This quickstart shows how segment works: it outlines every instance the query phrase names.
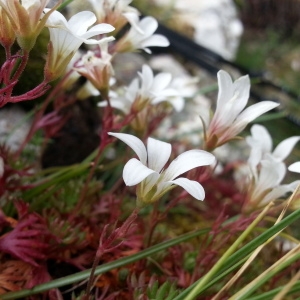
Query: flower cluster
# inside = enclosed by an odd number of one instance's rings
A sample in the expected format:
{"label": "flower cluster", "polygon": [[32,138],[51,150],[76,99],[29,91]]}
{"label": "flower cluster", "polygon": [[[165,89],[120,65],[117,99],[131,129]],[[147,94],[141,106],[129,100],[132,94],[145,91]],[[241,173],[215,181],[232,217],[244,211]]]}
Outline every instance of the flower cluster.
{"label": "flower cluster", "polygon": [[[49,8],[50,0],[0,0],[0,43],[4,49],[5,59],[0,69],[0,106],[21,101],[39,100],[28,121],[26,116],[16,122],[4,108],[1,123],[3,128],[12,127],[2,134],[0,149],[0,294],[30,288],[25,296],[45,288],[35,287],[52,279],[51,265],[83,270],[92,268],[76,278],[89,274],[85,292],[79,285],[76,294],[87,299],[94,288],[97,299],[143,299],[146,294],[152,299],[173,299],[175,294],[168,285],[170,277],[180,289],[187,288],[200,277],[202,286],[207,287],[206,274],[215,275],[212,265],[216,260],[212,255],[222,254],[230,242],[253,221],[253,217],[271,202],[276,203],[275,213],[291,193],[296,194],[300,181],[294,180],[287,170],[300,173],[300,161],[291,164],[293,150],[300,139],[300,135],[287,138],[274,147],[272,136],[264,126],[255,124],[250,128],[250,135],[243,138],[238,135],[258,117],[278,107],[279,103],[272,101],[263,101],[247,107],[250,94],[250,79],[246,74],[235,80],[224,69],[218,72],[217,77],[219,90],[215,110],[210,109],[215,106],[200,93],[201,80],[187,73],[181,76],[170,70],[153,66],[148,58],[152,47],[168,47],[168,38],[155,33],[159,23],[151,16],[140,17],[139,10],[131,6],[131,0],[89,0],[85,2],[92,11],[84,10],[67,17],[58,8],[62,1]],[[184,231],[185,224],[194,232],[196,227],[205,228],[198,237],[200,248],[195,240],[186,247],[173,243],[172,238],[177,232],[169,232],[170,221]],[[163,243],[167,254],[153,260],[136,262],[136,257],[156,242],[171,239],[171,243]],[[135,255],[128,266],[97,277],[102,266],[95,272],[97,265],[112,266],[114,260]],[[57,285],[44,299],[63,299]],[[18,126],[23,127],[26,119],[26,128],[22,137],[18,136]],[[29,61],[41,61],[31,73]],[[294,202],[289,209],[298,209],[300,204]],[[19,140],[12,148],[11,140]],[[168,286],[170,295],[164,294]],[[239,216],[227,220],[230,215]],[[157,286],[165,281],[161,289]]]}
{"label": "flower cluster", "polygon": [[203,200],[205,196],[204,190],[199,182],[190,180],[186,178],[176,177],[196,167],[211,165],[215,162],[215,157],[211,154],[202,150],[190,150],[180,154],[165,170],[164,168],[171,154],[171,144],[148,137],[147,146],[147,150],[141,140],[134,136],[127,134],[110,132],[109,134],[121,140],[131,147],[135,152],[140,160],[133,158],[126,163],[123,172],[123,176],[126,186],[138,185],[137,190],[137,199],[138,205],[148,204],[156,201],[176,185],[183,187],[190,195],[199,200]]}

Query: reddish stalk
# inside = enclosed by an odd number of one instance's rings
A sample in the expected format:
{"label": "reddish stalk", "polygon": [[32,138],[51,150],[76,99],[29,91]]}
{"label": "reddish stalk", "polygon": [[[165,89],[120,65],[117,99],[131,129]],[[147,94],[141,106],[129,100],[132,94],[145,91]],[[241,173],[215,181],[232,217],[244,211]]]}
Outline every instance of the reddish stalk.
{"label": "reddish stalk", "polygon": [[22,56],[21,58],[21,62],[12,78],[11,77],[11,81],[14,81],[19,79],[23,72],[27,64],[29,57],[29,52],[25,51],[24,51]]}
{"label": "reddish stalk", "polygon": [[95,272],[96,268],[98,265],[103,254],[117,248],[118,247],[124,242],[120,241],[117,245],[113,246],[112,244],[117,240],[124,237],[133,223],[137,217],[139,211],[138,207],[132,211],[132,212],[130,216],[125,220],[121,226],[113,231],[106,240],[104,240],[104,236],[107,230],[108,224],[105,226],[103,231],[100,237],[99,244],[93,264],[91,269],[91,273],[89,279],[86,290],[86,294],[83,300],[89,300],[90,298],[90,294],[94,283],[95,277]]}

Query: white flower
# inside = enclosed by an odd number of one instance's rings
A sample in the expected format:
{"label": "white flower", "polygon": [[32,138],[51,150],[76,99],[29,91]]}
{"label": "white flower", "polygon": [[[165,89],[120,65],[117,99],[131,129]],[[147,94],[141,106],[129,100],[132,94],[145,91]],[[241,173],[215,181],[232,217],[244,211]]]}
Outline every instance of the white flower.
{"label": "white flower", "polygon": [[91,39],[91,37],[107,33],[113,31],[114,27],[108,24],[98,24],[88,29],[93,24],[96,22],[96,17],[92,12],[86,11],[82,11],[71,17],[68,22],[63,15],[57,11],[54,11],[50,16],[46,24],[49,27],[50,37],[49,51],[45,70],[46,76],[49,81],[58,78],[64,71],[66,67],[82,43],[89,44],[97,44],[106,43],[113,40],[113,37],[107,37],[99,40]]}
{"label": "white flower", "polygon": [[206,149],[213,149],[223,144],[237,136],[247,125],[247,124],[266,112],[278,106],[280,104],[270,101],[263,101],[253,105],[245,109],[248,101],[250,88],[250,81],[248,76],[244,76],[233,82],[229,74],[222,70],[218,72],[218,79],[219,91],[215,113],[206,131]]}
{"label": "white flower", "polygon": [[95,13],[97,17],[97,21],[100,23],[104,22],[110,24],[116,28],[116,31],[119,31],[128,21],[128,15],[134,15],[138,16],[139,14],[138,10],[128,5],[133,1],[131,0],[88,0],[92,5]]}
{"label": "white flower", "polygon": [[[152,69],[147,65],[143,65],[142,72],[139,72],[139,78],[135,78],[130,84],[126,90],[125,95],[122,97],[111,98],[110,103],[112,107],[122,110],[126,115],[133,109],[136,111],[140,111],[144,109],[149,103],[154,105],[166,101],[172,105],[177,112],[183,109],[184,103],[184,99],[180,95],[178,91],[172,87],[172,78],[171,74],[167,73],[160,73],[154,76]],[[98,106],[105,106],[108,104],[105,102],[101,102]]]}
{"label": "white flower", "polygon": [[65,70],[65,76],[63,81],[62,82],[62,88],[66,90],[68,90],[74,87],[75,82],[81,77],[79,73],[78,72],[74,70],[74,65],[76,65],[81,58],[82,54],[79,49],[74,55],[71,60],[68,64]]}
{"label": "white flower", "polygon": [[93,51],[88,51],[82,58],[79,62],[74,69],[80,74],[90,80],[95,87],[99,90],[108,89],[109,85],[110,78],[114,73],[111,63],[112,56],[108,52],[108,43],[104,43],[99,45],[100,49],[100,53],[101,57],[97,56]]}
{"label": "white flower", "polygon": [[152,203],[156,201],[176,185],[183,187],[188,193],[198,200],[203,200],[205,196],[204,188],[199,184],[201,183],[184,178],[178,176],[194,168],[201,166],[210,165],[215,162],[215,157],[211,154],[205,151],[199,150],[190,150],[181,154],[165,169],[163,169],[167,162],[171,154],[171,144],[150,138],[148,138],[147,145],[147,150],[141,140],[134,136],[129,134],[117,133],[110,132],[109,134],[121,140],[129,146],[137,155],[139,159],[133,158],[128,161],[125,166],[123,172],[123,178],[126,185],[129,186],[138,185],[137,190],[137,200],[139,204]]}
{"label": "white flower", "polygon": [[300,161],[298,162],[296,162],[292,164],[288,167],[288,170],[292,172],[300,173]]}
{"label": "white flower", "polygon": [[116,52],[126,52],[133,51],[137,49],[142,49],[148,53],[152,53],[148,47],[165,47],[169,46],[169,42],[166,37],[159,34],[153,34],[158,26],[158,22],[152,17],[146,17],[139,21],[137,16],[131,15],[130,21],[131,27],[128,33],[116,43]]}
{"label": "white flower", "polygon": [[266,154],[266,159],[262,160],[259,166],[256,170],[252,177],[249,181],[251,187],[248,192],[248,199],[246,203],[247,207],[244,208],[247,210],[250,208],[257,207],[264,205],[283,196],[289,192],[293,192],[299,183],[299,181],[295,181],[289,184],[280,185],[286,173],[286,167],[284,163],[277,160],[270,154]]}
{"label": "white flower", "polygon": [[30,51],[34,45],[37,37],[40,33],[44,26],[46,21],[49,16],[57,6],[57,5],[50,10],[49,8],[46,14],[43,15],[44,8],[45,8],[49,1],[50,0],[0,0],[0,5],[6,13],[11,23],[11,25],[17,37],[18,42],[21,48],[25,49],[28,51]]}
{"label": "white flower", "polygon": [[246,137],[246,142],[250,145],[251,149],[250,157],[248,161],[251,167],[254,168],[258,165],[261,160],[266,158],[266,154],[270,154],[277,161],[281,162],[290,154],[296,143],[300,140],[299,136],[290,137],[280,142],[273,152],[272,151],[273,145],[271,136],[267,130],[264,126],[255,124],[251,128],[251,136]]}

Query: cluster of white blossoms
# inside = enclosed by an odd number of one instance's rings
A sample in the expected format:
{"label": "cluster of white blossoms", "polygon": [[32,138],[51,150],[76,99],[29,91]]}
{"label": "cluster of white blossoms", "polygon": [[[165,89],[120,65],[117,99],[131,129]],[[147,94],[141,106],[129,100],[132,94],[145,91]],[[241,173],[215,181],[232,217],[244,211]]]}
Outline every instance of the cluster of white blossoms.
{"label": "cluster of white blossoms", "polygon": [[[64,15],[56,10],[61,1],[51,9],[46,7],[50,0],[0,0],[0,15],[3,27],[0,31],[0,43],[8,50],[15,38],[23,51],[28,52],[32,49],[39,34],[44,27],[49,28],[50,38],[44,71],[46,83],[55,80],[67,73],[62,86],[69,90],[79,76],[85,77],[87,81],[79,98],[84,98],[83,94],[101,95],[103,101],[99,101],[99,107],[115,109],[121,118],[127,115],[139,116],[139,122],[144,130],[147,125],[148,107],[159,106],[163,103],[180,113],[184,107],[186,94],[184,79],[172,78],[171,74],[166,72],[155,74],[149,66],[144,64],[142,69],[129,85],[113,90],[114,76],[113,57],[119,53],[140,50],[151,53],[150,46],[163,47],[170,45],[167,38],[155,33],[159,23],[152,17],[140,18],[138,10],[130,6],[131,0],[89,0],[94,12],[82,11],[74,15],[67,21]],[[123,176],[126,185],[130,186],[137,185],[137,204],[142,205],[155,202],[176,185],[180,186],[196,199],[203,200],[206,194],[200,182],[178,176],[194,168],[210,166],[211,169],[216,166],[216,159],[210,152],[234,139],[247,125],[261,115],[277,107],[278,103],[271,101],[263,101],[246,108],[249,99],[250,81],[248,76],[242,76],[234,82],[226,71],[218,71],[219,92],[215,111],[210,119],[203,117],[204,136],[202,150],[189,150],[181,154],[166,167],[165,166],[171,155],[171,144],[149,137],[146,148],[140,139],[131,134],[110,132],[108,134],[121,140],[133,149],[139,159],[131,158],[124,167]],[[246,139],[251,149],[250,157],[248,161],[245,186],[249,205],[258,206],[278,198],[293,190],[298,183],[281,184],[286,172],[286,167],[283,161],[298,141],[300,137],[292,137],[282,142],[272,152],[272,138],[263,126],[254,125],[251,130],[252,136]],[[300,161],[288,167],[292,171],[300,172]],[[90,47],[82,52],[77,51],[83,43]],[[139,131],[141,137],[145,132]],[[126,31],[126,25],[131,27]]]}
{"label": "cluster of white blossoms", "polygon": [[284,161],[289,155],[298,141],[300,140],[300,136],[294,136],[286,139],[279,143],[274,150],[272,150],[273,146],[272,137],[264,126],[255,124],[251,128],[251,136],[246,137],[246,140],[251,149],[249,158],[246,167],[246,171],[244,174],[244,178],[238,177],[237,181],[241,183],[240,187],[246,191],[247,197],[245,208],[246,210],[250,207],[257,207],[262,206],[273,200],[283,197],[286,193],[294,191],[300,181],[298,180],[288,184],[281,184],[286,174],[287,168]]}

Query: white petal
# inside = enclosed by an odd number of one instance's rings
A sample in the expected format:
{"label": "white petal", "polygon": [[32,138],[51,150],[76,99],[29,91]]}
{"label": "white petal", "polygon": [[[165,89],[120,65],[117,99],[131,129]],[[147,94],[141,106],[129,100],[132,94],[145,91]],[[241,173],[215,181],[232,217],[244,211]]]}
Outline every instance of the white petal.
{"label": "white petal", "polygon": [[190,150],[181,154],[174,160],[172,162],[162,175],[163,177],[163,181],[170,181],[182,174],[194,168],[201,166],[210,165],[214,163],[215,161],[215,157],[211,154],[205,151],[201,150]]}
{"label": "white petal", "polygon": [[175,112],[179,112],[183,110],[185,104],[185,100],[181,97],[174,97],[176,98],[172,98],[169,100],[168,101],[174,108],[177,111]]}
{"label": "white petal", "polygon": [[147,153],[146,148],[143,143],[140,139],[132,135],[128,134],[121,133],[117,133],[109,132],[108,134],[117,138],[121,140],[125,143],[130,147],[132,148],[132,149],[137,155],[142,163],[142,164],[146,165],[147,163]]}
{"label": "white petal", "polygon": [[170,44],[168,40],[165,36],[158,34],[154,34],[140,43],[142,48],[151,47],[168,47]]}
{"label": "white petal", "polygon": [[244,109],[247,104],[249,98],[250,88],[250,80],[248,75],[245,75],[236,80],[233,85],[234,91],[234,95],[236,95],[237,99],[236,103],[235,104],[235,111],[239,113]]}
{"label": "white petal", "polygon": [[[110,103],[111,107],[115,108],[122,111],[122,112],[126,114],[129,113],[131,105],[132,104],[125,100],[127,99],[122,99],[124,101],[121,101],[121,99],[112,99],[111,98]],[[102,101],[97,104],[98,107],[107,107],[107,101]]]}
{"label": "white petal", "polygon": [[172,181],[168,181],[174,184],[178,185],[185,189],[189,194],[198,200],[203,200],[205,197],[205,192],[202,186],[199,182],[190,180],[186,178],[178,178]]}
{"label": "white petal", "polygon": [[275,149],[272,154],[275,158],[281,161],[283,161],[291,152],[295,145],[300,139],[300,137],[296,136],[292,137],[291,137],[284,140],[280,143],[278,145]]}
{"label": "white petal", "polygon": [[183,98],[181,97],[172,97],[168,99],[166,99],[156,98],[150,103],[154,105],[163,102],[167,102],[171,104],[176,111],[177,112],[181,112],[184,107],[185,102]]}
{"label": "white petal", "polygon": [[127,12],[123,13],[123,16],[127,19],[130,24],[139,34],[143,34],[144,33],[140,27],[139,26],[139,16],[134,12]]}
{"label": "white petal", "polygon": [[278,103],[271,101],[261,101],[263,102],[257,103],[245,109],[238,117],[234,123],[234,127],[241,128],[239,132],[245,128],[248,123],[249,123],[261,115],[280,105]]}
{"label": "white petal", "polygon": [[[65,27],[63,28],[68,28],[68,23],[64,16],[59,12],[55,10],[50,14],[50,15],[46,22],[46,26],[60,26],[58,25]],[[46,13],[50,11],[50,9],[49,8],[45,8],[44,11]]]}
{"label": "white petal", "polygon": [[149,176],[151,174],[156,173],[156,172],[150,169],[143,164],[138,160],[134,158],[128,161],[124,167],[123,172],[123,177],[124,181],[127,186],[131,186],[135,185],[139,183]]}
{"label": "white petal", "polygon": [[142,186],[141,191],[143,195],[145,195],[151,190],[154,185],[156,185],[157,188],[157,183],[160,176],[160,174],[155,172],[155,173],[150,174],[142,183]]}
{"label": "white petal", "polygon": [[298,162],[296,162],[292,164],[288,167],[288,170],[292,172],[300,173],[300,161]]}
{"label": "white petal", "polygon": [[68,24],[68,28],[75,34],[80,36],[84,34],[88,29],[88,28],[96,22],[96,18],[95,14],[89,11],[82,11],[74,15],[69,19]]}
{"label": "white petal", "polygon": [[277,187],[276,187],[263,198],[261,204],[266,204],[273,200],[279,199],[279,198],[283,196],[287,193],[289,192],[293,192],[296,188],[300,182],[299,180],[298,180],[289,184],[281,185]]}
{"label": "white petal", "polygon": [[[81,35],[82,38],[87,39],[88,39],[93,36],[106,33],[112,32],[115,28],[109,24],[103,23],[102,24],[98,24],[92,27],[86,32]],[[114,39],[115,38],[111,37],[104,38],[109,41],[114,40]]]}
{"label": "white petal", "polygon": [[143,95],[149,91],[152,85],[153,81],[153,72],[151,68],[147,65],[143,65],[142,69],[142,73],[139,73],[140,76],[142,81],[141,86],[141,92]]}
{"label": "white petal", "polygon": [[158,23],[156,19],[152,17],[149,16],[144,18],[140,21],[139,26],[144,33],[145,34],[143,34],[145,38],[150,36],[154,33],[158,26]]}
{"label": "white petal", "polygon": [[262,193],[267,190],[275,187],[279,185],[285,175],[286,171],[286,168],[284,163],[278,162],[274,160],[262,160],[261,163],[261,167],[260,172],[258,177],[258,181],[252,194],[252,197],[255,201],[255,199],[259,198]]}
{"label": "white petal", "polygon": [[272,139],[269,133],[264,126],[258,125],[256,124],[251,127],[251,136],[246,137],[246,140],[248,144],[251,148],[250,156],[249,157],[248,162],[254,170],[259,163],[263,157],[265,153],[270,153],[272,149]]}
{"label": "white petal", "polygon": [[233,85],[232,80],[229,74],[226,72],[222,70],[220,70],[217,75],[218,79],[218,85],[219,89],[218,96],[217,105],[217,109],[215,110],[221,110],[222,108],[226,103],[228,101],[232,98],[233,94]]}
{"label": "white petal", "polygon": [[157,172],[160,172],[163,168],[167,162],[171,154],[171,144],[157,140],[152,138],[148,138],[147,146],[148,156],[148,165],[149,167]]}
{"label": "white petal", "polygon": [[136,96],[139,89],[139,82],[138,78],[136,78],[132,80],[130,84],[126,89],[126,93],[125,96],[129,101],[133,102]]}
{"label": "white petal", "polygon": [[160,91],[166,88],[170,83],[172,79],[172,75],[169,73],[158,73],[154,78],[152,88],[152,92],[156,93],[154,92]]}
{"label": "white petal", "polygon": [[[251,127],[252,141],[254,142],[249,144],[253,147],[256,146],[258,146],[262,149],[264,153],[270,153],[272,149],[273,144],[271,135],[269,133],[265,127],[261,125],[256,124]],[[254,144],[257,143],[259,144]]]}

